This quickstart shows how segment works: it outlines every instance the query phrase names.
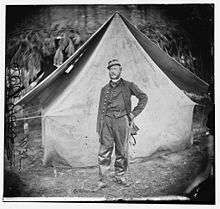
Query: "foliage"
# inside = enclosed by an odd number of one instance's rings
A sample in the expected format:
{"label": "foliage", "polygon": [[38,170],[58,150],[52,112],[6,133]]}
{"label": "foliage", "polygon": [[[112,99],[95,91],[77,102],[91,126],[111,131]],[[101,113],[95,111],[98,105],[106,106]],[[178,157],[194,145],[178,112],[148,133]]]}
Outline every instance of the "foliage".
{"label": "foliage", "polygon": [[185,67],[191,70],[192,72],[197,73],[195,67],[195,62],[196,58],[192,56],[192,53],[190,47],[191,47],[191,43],[189,39],[183,30],[179,29],[177,25],[173,24],[163,24],[159,22],[156,24],[147,23],[146,25],[139,25],[139,30],[143,33],[149,38],[163,50],[166,52],[177,61],[179,62]]}
{"label": "foliage", "polygon": [[[42,65],[44,65],[44,60],[49,56],[53,57],[53,64],[57,67],[65,61],[69,57],[72,55],[82,42],[82,34],[78,33],[76,28],[73,28],[69,22],[68,24],[64,21],[55,21],[48,30],[40,29],[33,31],[32,29],[26,36],[23,34],[16,38],[7,41],[7,50],[8,64],[12,65],[15,64],[19,65],[22,69],[25,78],[23,81],[25,87],[26,87],[37,78],[42,70]],[[150,20],[141,25],[138,25],[138,29],[142,32],[171,56],[193,72],[197,74],[195,64],[196,59],[192,54],[191,49],[190,51],[191,44],[190,40],[186,33],[175,24],[165,21],[159,20],[154,21]]]}
{"label": "foliage", "polygon": [[50,30],[50,32],[41,31],[30,31],[26,36],[23,34],[16,38],[11,39],[7,41],[6,60],[6,66],[17,66],[21,69],[22,73],[22,81],[25,88],[27,88],[42,72],[42,68],[47,57],[54,57],[54,65],[58,67],[61,64],[69,57],[74,53],[76,48],[75,45],[78,46],[81,42],[79,34],[73,32],[62,30],[62,34],[59,30],[54,36]]}
{"label": "foliage", "polygon": [[21,84],[21,77],[19,68],[15,67],[11,68],[8,68],[6,72],[6,86],[5,91],[6,89],[5,112],[5,122],[6,126],[5,129],[6,135],[4,143],[7,158],[9,161],[12,166],[14,161],[13,156],[14,144],[14,140],[16,136],[16,124],[15,109],[15,105],[14,103],[15,99],[19,97],[21,92],[22,87]]}

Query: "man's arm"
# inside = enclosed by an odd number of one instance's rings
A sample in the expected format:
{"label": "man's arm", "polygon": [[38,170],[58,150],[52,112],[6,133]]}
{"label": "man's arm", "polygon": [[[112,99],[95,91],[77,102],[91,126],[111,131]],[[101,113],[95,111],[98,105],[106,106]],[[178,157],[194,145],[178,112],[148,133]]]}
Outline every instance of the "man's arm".
{"label": "man's arm", "polygon": [[145,107],[147,103],[148,99],[147,95],[141,90],[140,90],[138,86],[132,82],[131,82],[129,86],[130,90],[131,90],[131,94],[137,97],[138,99],[138,103],[136,107],[131,111],[131,117],[132,119],[141,113]]}

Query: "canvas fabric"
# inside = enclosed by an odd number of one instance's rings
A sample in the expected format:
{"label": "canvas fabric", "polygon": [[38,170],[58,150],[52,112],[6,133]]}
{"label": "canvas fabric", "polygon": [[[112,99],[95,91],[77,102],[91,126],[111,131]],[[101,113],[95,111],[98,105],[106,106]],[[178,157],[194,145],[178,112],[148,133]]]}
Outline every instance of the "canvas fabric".
{"label": "canvas fabric", "polygon": [[[77,71],[77,76],[72,72],[55,82],[57,89],[66,82],[69,82],[61,91],[53,96],[53,102],[48,102],[44,107],[42,124],[43,126],[44,164],[52,159],[57,160],[58,156],[70,165],[74,167],[78,167],[93,166],[97,165],[97,157],[99,146],[98,134],[96,132],[96,120],[98,112],[98,105],[101,88],[109,81],[108,71],[106,67],[109,60],[116,58],[122,63],[122,77],[126,80],[136,83],[148,96],[148,102],[146,108],[135,120],[140,130],[136,138],[137,143],[134,149],[135,158],[148,156],[160,150],[167,150],[174,151],[185,147],[190,144],[192,135],[191,133],[193,110],[195,103],[186,96],[169,78],[158,66],[146,52],[131,33],[123,21],[117,14],[112,20],[106,31],[91,55],[87,59],[83,64],[77,66],[79,68],[72,71]],[[132,97],[133,107],[138,103],[136,99]]]}

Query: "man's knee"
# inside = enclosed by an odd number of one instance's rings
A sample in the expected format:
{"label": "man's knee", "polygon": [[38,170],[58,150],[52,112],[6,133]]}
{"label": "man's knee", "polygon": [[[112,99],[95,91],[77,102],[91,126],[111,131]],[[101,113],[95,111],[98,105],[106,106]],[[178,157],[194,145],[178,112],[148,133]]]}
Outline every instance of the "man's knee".
{"label": "man's knee", "polygon": [[103,145],[100,145],[100,147],[98,155],[98,159],[101,161],[102,161],[106,159],[111,159],[111,156],[113,151],[113,147],[107,147]]}

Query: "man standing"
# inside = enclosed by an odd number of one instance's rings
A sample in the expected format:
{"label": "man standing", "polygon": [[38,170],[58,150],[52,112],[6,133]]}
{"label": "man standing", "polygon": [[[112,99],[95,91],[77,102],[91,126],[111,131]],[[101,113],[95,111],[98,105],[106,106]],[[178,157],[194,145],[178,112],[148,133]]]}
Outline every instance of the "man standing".
{"label": "man standing", "polygon": [[[109,170],[111,162],[111,158],[114,146],[115,146],[115,155],[116,157],[114,165],[115,169],[115,178],[116,182],[123,185],[128,186],[128,182],[126,180],[124,176],[128,166],[128,137],[129,133],[130,125],[135,117],[141,113],[145,107],[148,99],[146,94],[138,88],[139,87],[132,82],[130,82],[122,79],[121,76],[122,71],[122,67],[120,63],[117,59],[113,59],[108,62],[108,66],[109,72],[110,82],[102,88],[100,97],[97,121],[97,132],[99,136],[100,147],[98,155],[99,175],[99,180],[98,187],[101,188],[107,186],[106,182],[107,174]],[[139,100],[137,105],[131,112],[131,97],[132,95],[136,96]]]}

